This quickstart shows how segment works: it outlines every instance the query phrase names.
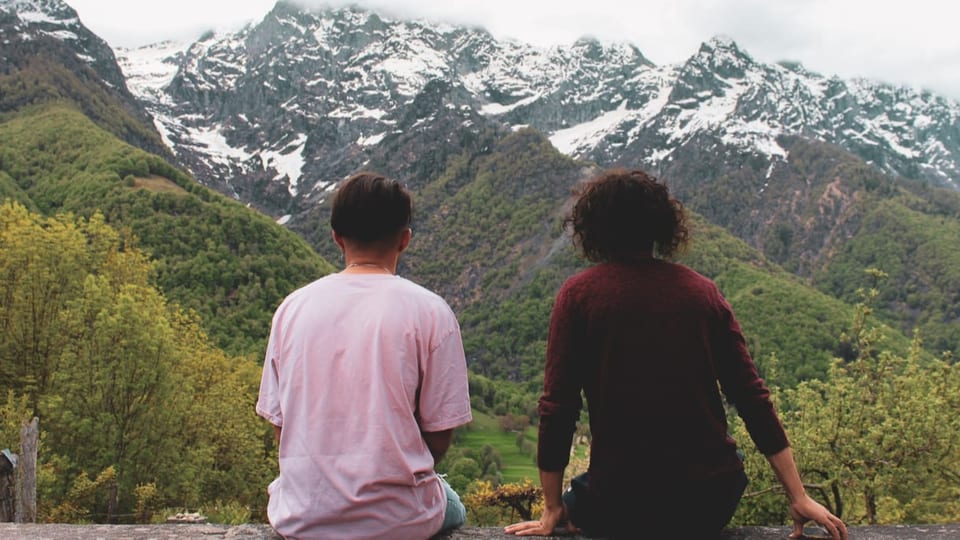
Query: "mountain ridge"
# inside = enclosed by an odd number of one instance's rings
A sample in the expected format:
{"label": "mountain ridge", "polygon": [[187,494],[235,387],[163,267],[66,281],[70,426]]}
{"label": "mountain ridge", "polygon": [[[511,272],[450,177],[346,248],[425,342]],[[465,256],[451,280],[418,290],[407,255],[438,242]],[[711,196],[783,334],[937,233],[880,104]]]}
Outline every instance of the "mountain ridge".
{"label": "mountain ridge", "polygon": [[87,115],[125,141],[155,154],[169,157],[170,153],[153,126],[153,122],[127,88],[126,80],[109,45],[82,24],[75,10],[60,0],[1,0],[0,5],[0,54],[3,70],[0,76],[0,112],[13,111],[27,104],[56,99],[64,99],[76,103]]}
{"label": "mountain ridge", "polygon": [[[309,11],[281,1],[259,22],[225,35],[208,34],[188,46],[169,45],[140,50],[145,56],[118,54],[136,89],[179,162],[193,170],[200,181],[262,211],[303,236],[326,257],[339,255],[329,240],[329,194],[339,180],[364,167],[405,180],[420,202],[415,226],[422,250],[412,249],[401,271],[434,287],[465,311],[481,299],[512,300],[545,271],[555,278],[577,268],[569,261],[553,265],[565,245],[558,224],[572,187],[598,166],[649,167],[692,208],[812,285],[855,303],[849,288],[862,281],[855,267],[904,254],[876,251],[870,232],[860,228],[876,219],[869,206],[895,198],[896,215],[909,215],[918,228],[931,222],[923,210],[899,211],[928,180],[886,175],[902,142],[881,147],[874,162],[850,153],[841,140],[821,142],[799,127],[826,126],[836,134],[882,117],[906,130],[924,116],[899,100],[868,93],[868,85],[823,78],[796,65],[759,64],[728,38],[709,39],[686,63],[656,67],[634,46],[581,39],[569,46],[539,48],[497,40],[481,29],[393,19],[356,7]],[[927,297],[946,318],[954,311],[952,301],[941,302],[955,281],[913,275],[914,267],[891,265],[897,284],[911,283],[918,290],[887,299],[886,313],[905,330],[920,321],[910,306]],[[922,105],[945,110],[935,122],[928,117],[919,124],[956,130],[955,103],[911,94]],[[960,337],[945,320],[933,322],[944,350],[954,350]],[[911,231],[906,246],[926,242],[924,232]],[[927,249],[941,265],[952,258],[951,253]],[[829,106],[797,98],[829,95]],[[871,106],[875,117],[860,114]]]}
{"label": "mountain ridge", "polygon": [[[775,139],[784,134],[811,136],[842,146],[889,173],[956,187],[960,158],[957,103],[925,92],[859,80],[848,81],[820,76],[795,64],[763,64],[755,61],[728,38],[712,38],[684,63],[655,67],[635,46],[580,39],[569,46],[535,47],[512,41],[497,41],[485,30],[387,18],[358,7],[305,10],[281,1],[261,21],[235,33],[195,43],[166,93],[175,100],[205,103],[219,92],[253,92],[258,85],[276,82],[251,75],[255,70],[281,69],[280,78],[307,70],[302,82],[291,76],[277,92],[282,112],[320,125],[333,120],[349,133],[322,147],[334,154],[366,154],[390,132],[400,110],[434,78],[466,90],[464,105],[503,126],[530,125],[549,135],[555,146],[569,155],[602,163],[640,163],[655,169],[694,134],[711,131],[725,144],[768,157],[773,165],[787,157]],[[255,153],[258,146],[224,115],[221,132],[234,149]],[[345,167],[308,167],[300,169],[306,184],[339,179]],[[266,160],[261,160],[259,171],[237,167],[240,176],[273,170],[282,183],[284,173]],[[266,104],[250,97],[222,102],[258,110]],[[337,97],[329,106],[310,89],[320,85]],[[218,114],[210,108],[196,107],[180,116]],[[287,187],[300,191],[299,179],[287,174]],[[176,116],[157,114],[172,126],[177,126]],[[364,160],[346,157],[352,168],[359,168]],[[268,135],[259,148],[277,146]],[[271,63],[262,63],[264,50],[272,51]],[[134,62],[135,51],[126,51],[125,62]],[[202,70],[203,61],[223,67]],[[288,53],[291,49],[301,56],[296,62]],[[309,162],[310,148],[299,150]]]}

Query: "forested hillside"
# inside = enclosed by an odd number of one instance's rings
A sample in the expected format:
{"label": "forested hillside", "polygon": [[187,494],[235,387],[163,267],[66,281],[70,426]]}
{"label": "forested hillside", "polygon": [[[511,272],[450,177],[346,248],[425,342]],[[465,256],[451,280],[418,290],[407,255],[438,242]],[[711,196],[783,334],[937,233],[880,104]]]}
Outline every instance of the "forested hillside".
{"label": "forested hillside", "polygon": [[301,239],[262,215],[200,185],[165,159],[170,155],[144,113],[124,89],[121,78],[109,83],[78,52],[56,39],[39,36],[24,38],[6,13],[0,12],[0,33],[4,34],[0,75],[0,447],[17,448],[21,422],[33,415],[40,417],[41,439],[38,478],[38,517],[48,521],[145,521],[166,516],[163,508],[201,509],[216,520],[262,519],[266,485],[275,474],[276,458],[270,428],[253,413],[261,359],[273,309],[287,293],[333,269]]}
{"label": "forested hillside", "polygon": [[[95,123],[122,140],[156,154],[170,157],[170,150],[166,148],[148,116],[127,89],[123,76],[108,45],[79,23],[68,32],[76,38],[71,42],[59,39],[52,35],[29,27],[14,14],[0,9],[0,99],[0,113],[12,112],[28,106],[55,101],[70,103]],[[76,21],[76,13],[67,6],[63,6],[66,11],[62,15]]]}
{"label": "forested hillside", "polygon": [[0,184],[18,200],[45,215],[67,212],[88,218],[98,211],[156,260],[155,282],[169,299],[199,314],[205,328],[219,345],[233,353],[261,353],[272,313],[279,301],[295,288],[328,272],[332,268],[299,238],[273,223],[270,219],[201,186],[160,158],[128,145],[102,129],[69,104],[54,102],[28,107],[15,114],[9,114],[0,125]]}
{"label": "forested hillside", "polygon": [[27,24],[15,14],[0,10],[0,136],[0,193],[44,214],[68,212],[88,218],[97,210],[158,262],[154,278],[166,296],[187,309],[196,310],[215,342],[233,353],[261,353],[273,308],[294,288],[331,270],[301,239],[240,204],[204,188],[168,162],[171,155],[141,105],[130,95],[110,47],[79,23],[72,8],[54,1],[44,23]]}
{"label": "forested hillside", "polygon": [[211,508],[223,502],[250,515],[250,509],[264,508],[264,487],[274,473],[272,448],[265,424],[253,414],[253,402],[259,380],[259,367],[247,358],[228,356],[215,346],[201,328],[201,320],[168,301],[152,282],[153,265],[147,256],[95,212],[87,219],[65,215],[47,218],[9,201],[0,203],[0,389],[0,446],[17,448],[21,421],[35,415],[41,419],[41,445],[38,460],[38,514],[43,521],[115,521],[150,520],[153,513],[166,506]]}
{"label": "forested hillside", "polygon": [[686,149],[660,171],[690,208],[762,251],[765,256],[824,292],[852,304],[857,301],[856,290],[866,285],[862,278],[865,268],[876,268],[892,276],[873,309],[908,336],[915,327],[921,330],[928,347],[937,353],[960,350],[960,325],[957,325],[960,303],[957,269],[960,241],[960,193],[884,174],[838,147],[794,137],[782,140],[791,157],[774,167],[761,160],[695,151],[695,146]]}
{"label": "forested hillside", "polygon": [[890,275],[889,284],[884,288],[879,302],[884,311],[905,330],[916,326],[930,349],[940,352],[960,350],[960,196],[954,192],[938,189],[922,187],[902,192],[897,198],[885,200],[875,198],[865,201],[861,228],[858,234],[838,248],[836,254],[814,276],[814,282],[822,290],[839,298],[853,299],[857,289],[850,278],[865,266],[877,267]]}

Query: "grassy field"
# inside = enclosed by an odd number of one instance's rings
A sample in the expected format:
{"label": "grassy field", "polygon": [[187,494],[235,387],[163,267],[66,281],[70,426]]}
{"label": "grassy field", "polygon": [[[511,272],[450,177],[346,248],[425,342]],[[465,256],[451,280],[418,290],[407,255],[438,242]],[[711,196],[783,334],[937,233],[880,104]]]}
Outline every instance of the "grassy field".
{"label": "grassy field", "polygon": [[496,417],[474,411],[474,419],[467,429],[460,433],[456,445],[470,448],[479,453],[486,443],[492,445],[500,454],[502,461],[502,467],[501,471],[504,482],[520,482],[527,478],[538,483],[539,474],[535,462],[535,454],[537,431],[535,427],[529,427],[524,431],[524,435],[534,449],[533,453],[523,454],[518,447],[516,441],[517,433],[501,431]]}
{"label": "grassy field", "polygon": [[134,187],[148,190],[154,192],[162,192],[182,194],[188,193],[184,189],[170,180],[164,177],[156,175],[152,175],[147,177],[141,177],[135,178]]}

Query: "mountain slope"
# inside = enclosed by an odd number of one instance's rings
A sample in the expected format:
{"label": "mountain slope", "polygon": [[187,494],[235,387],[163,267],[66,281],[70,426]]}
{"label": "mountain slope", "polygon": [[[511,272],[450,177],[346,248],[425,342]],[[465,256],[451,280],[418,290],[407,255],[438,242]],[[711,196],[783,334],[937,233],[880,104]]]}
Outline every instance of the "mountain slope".
{"label": "mountain slope", "polygon": [[772,170],[789,156],[777,137],[793,134],[840,146],[887,173],[957,188],[960,171],[960,105],[927,93],[862,80],[846,81],[809,72],[797,64],[769,65],[757,62],[730,40],[715,37],[681,65],[654,66],[634,46],[583,39],[569,46],[543,49],[509,41],[498,41],[482,30],[416,21],[392,20],[359,8],[307,10],[282,0],[259,22],[230,35],[208,35],[188,47],[170,47],[162,89],[156,78],[144,77],[139,66],[157,64],[157,48],[119,52],[133,88],[156,115],[174,148],[187,159],[197,178],[278,214],[311,199],[310,193],[363,166],[385,138],[402,130],[397,124],[428,85],[437,80],[460,91],[455,106],[505,128],[526,124],[550,135],[551,141],[565,154],[605,164],[640,164],[656,170],[666,166],[678,149],[707,137],[718,148],[758,157]]}
{"label": "mountain slope", "polygon": [[953,293],[959,285],[953,274],[958,260],[953,246],[960,244],[957,232],[960,221],[960,195],[956,191],[897,179],[886,175],[838,147],[798,137],[780,137],[780,142],[791,156],[765,178],[763,161],[754,157],[701,151],[702,144],[679,149],[673,162],[661,173],[672,180],[670,185],[687,205],[764,253],[764,255],[826,292],[853,303],[859,300],[857,290],[870,284],[863,271],[871,267],[890,274],[890,279],[877,284],[883,293],[878,304],[879,314],[908,334],[917,327],[926,338],[932,351],[960,351],[960,328],[954,323],[960,299]]}
{"label": "mountain slope", "polygon": [[57,101],[67,101],[79,108],[92,120],[124,141],[159,155],[170,155],[143,109],[127,89],[124,77],[109,46],[80,23],[76,12],[66,4],[57,0],[1,0],[0,5],[0,113],[14,111],[26,106]]}
{"label": "mountain slope", "polygon": [[[557,230],[571,187],[597,169],[559,154],[550,143],[569,154],[588,156],[604,165],[644,163],[661,173],[687,204],[807,280],[816,275],[821,287],[855,301],[847,288],[859,278],[849,263],[840,287],[830,280],[830,263],[842,246],[860,233],[868,202],[904,196],[898,181],[882,174],[881,167],[924,178],[893,155],[923,137],[946,133],[944,149],[956,125],[956,105],[931,96],[918,96],[910,111],[884,97],[885,87],[826,79],[796,67],[757,64],[728,40],[714,39],[683,65],[656,67],[630,45],[606,45],[589,40],[547,50],[497,41],[481,30],[388,19],[358,8],[307,11],[282,1],[261,21],[227,37],[209,34],[190,46],[167,45],[122,53],[121,62],[134,77],[129,82],[154,114],[164,139],[203,182],[270,213],[333,258],[327,222],[329,193],[339,179],[365,166],[404,179],[417,194],[416,240],[404,262],[403,273],[436,289],[479,328],[498,320],[490,307],[547,299],[549,288],[578,267]],[[878,129],[859,131],[863,138],[885,139],[872,166],[849,155],[843,135],[868,124]],[[781,271],[763,262],[760,274],[744,271],[729,282],[762,281]],[[537,348],[532,322],[506,353]],[[950,150],[929,162],[941,177],[950,174]],[[876,115],[894,118],[906,130],[895,134]],[[511,360],[507,375],[518,377],[520,363]],[[471,350],[480,356],[491,354],[478,342]],[[7,183],[6,191],[28,193]]]}
{"label": "mountain slope", "polygon": [[11,179],[20,196],[44,213],[69,212],[87,217],[100,211],[112,225],[128,230],[138,244],[156,260],[156,281],[168,298],[200,314],[207,330],[220,346],[234,353],[259,352],[268,332],[273,308],[293,289],[332,270],[303,241],[264,217],[201,186],[158,157],[125,144],[70,106],[58,104],[25,109],[0,121],[0,179]]}
{"label": "mountain slope", "polygon": [[[907,197],[933,202],[919,191],[925,183],[956,189],[960,160],[960,105],[935,95],[867,81],[823,77],[796,64],[761,64],[727,38],[713,38],[682,64],[655,67],[634,46],[583,39],[569,46],[546,49],[497,40],[482,30],[387,18],[360,8],[308,10],[281,1],[261,21],[231,35],[208,35],[192,45],[121,52],[122,61],[131,74],[130,85],[155,113],[169,143],[201,180],[272,214],[330,256],[336,256],[325,229],[327,195],[339,179],[364,167],[405,179],[421,198],[416,226],[423,252],[414,245],[404,271],[441,291],[460,309],[491,294],[497,301],[511,299],[533,278],[525,272],[555,250],[557,240],[527,223],[548,226],[560,217],[568,189],[583,173],[567,172],[542,185],[543,171],[526,163],[530,156],[503,150],[518,139],[508,133],[530,127],[544,133],[560,152],[602,165],[644,166],[666,180],[688,206],[728,230],[788,270],[851,302],[863,278],[854,265],[884,267],[884,258],[833,259],[861,235],[872,205]],[[912,273],[922,267],[952,265],[951,256],[940,250],[924,250],[928,263],[904,266],[881,310],[906,332],[916,323],[934,336],[939,350],[957,350],[960,333],[949,331],[949,317],[915,313],[927,308],[947,315],[958,305],[942,285],[953,281],[927,279]],[[162,79],[141,77],[144,54],[165,66]],[[897,286],[918,282],[909,310]],[[921,230],[942,217],[912,220]]]}
{"label": "mountain slope", "polygon": [[837,252],[815,276],[815,282],[821,290],[841,298],[850,299],[857,295],[858,273],[863,287],[862,267],[876,267],[890,276],[880,282],[881,298],[890,314],[904,330],[917,327],[930,351],[960,351],[960,240],[960,199],[955,193],[934,190],[934,193],[905,194],[894,199],[865,201],[861,227],[857,235],[837,248]]}
{"label": "mountain slope", "polygon": [[263,216],[202,187],[167,161],[171,156],[148,115],[130,93],[111,49],[81,23],[76,12],[60,0],[0,0],[0,193],[44,214],[68,212],[87,217],[100,211],[110,224],[124,231],[155,260],[156,282],[170,299],[198,313],[215,342],[232,353],[259,353],[268,332],[272,310],[292,289],[330,271],[331,267],[300,239]]}

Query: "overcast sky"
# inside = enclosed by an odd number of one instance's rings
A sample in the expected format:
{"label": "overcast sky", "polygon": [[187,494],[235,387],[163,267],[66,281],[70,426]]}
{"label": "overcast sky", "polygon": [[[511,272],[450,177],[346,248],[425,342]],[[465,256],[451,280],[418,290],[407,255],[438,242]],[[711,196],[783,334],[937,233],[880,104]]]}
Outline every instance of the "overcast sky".
{"label": "overcast sky", "polygon": [[[314,5],[358,4],[397,17],[424,18],[484,27],[498,38],[509,38],[544,46],[567,43],[588,35],[603,40],[632,42],[657,65],[681,62],[696,51],[700,43],[715,35],[729,36],[756,59],[765,62],[794,60],[823,75],[858,76],[926,89],[960,100],[960,3],[953,0],[627,0],[358,0],[352,2],[307,0]],[[79,12],[82,22],[113,45],[130,47],[167,39],[193,39],[208,29],[229,30],[263,18],[276,0],[65,0]]]}

